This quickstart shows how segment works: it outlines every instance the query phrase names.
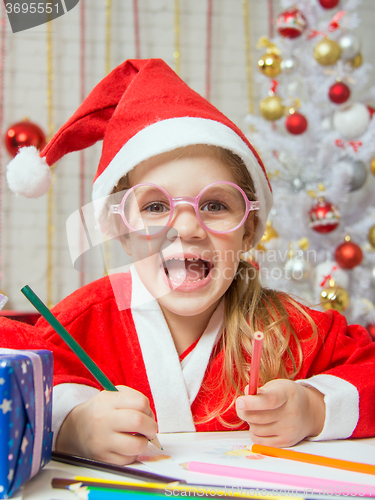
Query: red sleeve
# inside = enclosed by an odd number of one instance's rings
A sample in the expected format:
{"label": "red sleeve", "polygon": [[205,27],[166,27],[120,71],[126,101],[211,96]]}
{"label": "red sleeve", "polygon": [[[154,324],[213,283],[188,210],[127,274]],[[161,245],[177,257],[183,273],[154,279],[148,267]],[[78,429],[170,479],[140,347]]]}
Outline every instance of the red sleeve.
{"label": "red sleeve", "polygon": [[[375,343],[371,342],[371,338],[366,329],[358,325],[347,325],[346,318],[336,311],[329,311],[325,313],[309,310],[310,313],[318,328],[318,335],[315,347],[311,349],[311,343],[303,344],[304,360],[302,368],[297,378],[307,378],[320,374],[331,375],[342,379],[352,384],[357,389],[359,396],[359,421],[351,437],[366,437],[375,436]],[[304,326],[297,333],[303,332],[302,336],[306,336],[306,331],[311,329]]]}

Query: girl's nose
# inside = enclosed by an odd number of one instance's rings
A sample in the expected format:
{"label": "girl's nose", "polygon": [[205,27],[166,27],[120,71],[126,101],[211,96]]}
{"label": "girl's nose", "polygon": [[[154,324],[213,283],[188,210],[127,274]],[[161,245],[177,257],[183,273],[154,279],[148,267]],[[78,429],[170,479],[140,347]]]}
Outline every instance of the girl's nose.
{"label": "girl's nose", "polygon": [[193,207],[187,204],[180,205],[175,207],[172,220],[169,225],[175,229],[176,229],[179,237],[186,240],[194,238],[197,239],[204,239],[207,234],[205,228],[201,225]]}

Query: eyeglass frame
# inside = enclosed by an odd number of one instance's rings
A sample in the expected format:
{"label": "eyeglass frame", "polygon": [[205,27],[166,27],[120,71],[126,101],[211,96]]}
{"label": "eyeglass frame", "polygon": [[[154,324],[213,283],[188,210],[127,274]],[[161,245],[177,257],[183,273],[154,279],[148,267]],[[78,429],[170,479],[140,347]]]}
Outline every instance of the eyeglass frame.
{"label": "eyeglass frame", "polygon": [[[134,189],[141,186],[151,186],[156,188],[163,192],[169,201],[170,205],[170,214],[168,221],[162,229],[155,234],[162,232],[169,224],[173,217],[174,211],[176,206],[182,204],[188,204],[193,207],[197,218],[202,227],[215,234],[226,234],[234,231],[241,227],[245,222],[250,212],[250,211],[259,210],[259,201],[250,201],[244,191],[237,184],[227,181],[218,181],[210,184],[201,190],[199,194],[195,197],[184,196],[172,198],[164,188],[152,183],[141,183],[134,186],[126,191],[120,204],[112,205],[109,208],[111,213],[120,215],[127,228],[134,232],[138,231],[129,225],[125,217],[124,210],[124,206],[127,198]],[[240,223],[235,227],[227,231],[215,231],[204,224],[198,212],[198,202],[202,194],[211,187],[218,184],[223,184],[230,185],[239,190],[243,197],[245,202],[246,208],[244,216]]]}

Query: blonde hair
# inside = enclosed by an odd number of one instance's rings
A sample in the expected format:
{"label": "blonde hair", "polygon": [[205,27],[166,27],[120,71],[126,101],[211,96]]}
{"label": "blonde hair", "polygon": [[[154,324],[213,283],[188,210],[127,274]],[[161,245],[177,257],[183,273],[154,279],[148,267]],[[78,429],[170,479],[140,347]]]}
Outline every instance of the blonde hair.
{"label": "blonde hair", "polygon": [[[257,270],[253,265],[245,261],[240,261],[235,278],[225,293],[224,331],[217,349],[224,352],[223,370],[214,383],[215,387],[201,387],[209,391],[221,388],[222,400],[217,402],[216,408],[206,408],[206,416],[195,423],[205,423],[215,418],[228,428],[237,428],[243,423],[234,424],[228,423],[222,415],[232,408],[237,397],[243,394],[243,389],[249,382],[250,360],[252,354],[254,335],[260,329],[264,334],[263,350],[260,371],[260,380],[262,385],[276,378],[294,379],[301,368],[303,356],[301,343],[289,320],[288,306],[311,324],[312,334],[309,341],[316,337],[317,328],[309,314],[292,298],[284,293],[262,287]],[[223,163],[230,167],[236,179],[237,184],[243,189],[250,201],[256,200],[254,185],[249,172],[240,158],[230,151],[217,147],[209,146]],[[128,189],[130,185],[128,175],[124,175],[113,190],[114,193]],[[292,340],[295,344],[296,357],[289,346]],[[256,213],[254,213],[254,231],[257,223]]]}

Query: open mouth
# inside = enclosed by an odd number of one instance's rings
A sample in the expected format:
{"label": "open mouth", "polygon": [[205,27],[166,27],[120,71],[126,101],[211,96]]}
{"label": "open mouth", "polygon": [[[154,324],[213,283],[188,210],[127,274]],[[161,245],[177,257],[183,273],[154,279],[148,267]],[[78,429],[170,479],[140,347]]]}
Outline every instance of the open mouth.
{"label": "open mouth", "polygon": [[214,265],[210,262],[199,258],[183,258],[174,257],[176,258],[171,258],[164,261],[164,271],[168,279],[177,282],[197,282],[206,279]]}

